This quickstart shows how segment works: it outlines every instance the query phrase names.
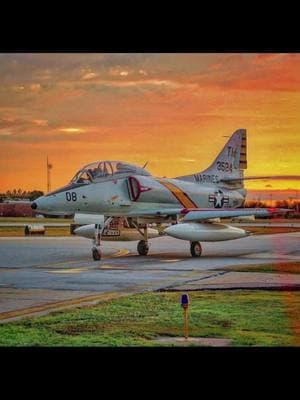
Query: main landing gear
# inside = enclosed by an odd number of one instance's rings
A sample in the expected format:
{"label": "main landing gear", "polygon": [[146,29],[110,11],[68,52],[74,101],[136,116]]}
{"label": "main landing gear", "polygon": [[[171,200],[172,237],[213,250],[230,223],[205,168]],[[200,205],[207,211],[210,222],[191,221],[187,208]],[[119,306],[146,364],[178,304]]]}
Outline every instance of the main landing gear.
{"label": "main landing gear", "polygon": [[200,242],[196,241],[192,242],[191,241],[190,249],[191,255],[194,257],[200,257],[202,253],[202,248]]}
{"label": "main landing gear", "polygon": [[142,256],[146,256],[147,255],[149,250],[149,246],[147,242],[144,240],[140,240],[138,243],[137,248],[138,254]]}
{"label": "main landing gear", "polygon": [[[144,235],[144,240],[140,240],[138,243],[137,248],[138,254],[142,256],[146,256],[147,255],[149,251],[148,234],[148,229],[147,224],[145,228],[144,227],[144,232],[143,237]],[[141,234],[143,233],[139,230],[139,231]]]}

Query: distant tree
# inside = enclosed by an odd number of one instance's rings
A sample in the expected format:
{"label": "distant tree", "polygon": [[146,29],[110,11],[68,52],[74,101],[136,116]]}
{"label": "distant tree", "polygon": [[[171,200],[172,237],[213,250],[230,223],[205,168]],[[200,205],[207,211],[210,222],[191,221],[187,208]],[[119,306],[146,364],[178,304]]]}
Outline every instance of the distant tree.
{"label": "distant tree", "polygon": [[44,192],[43,191],[35,190],[34,191],[28,192],[28,196],[30,200],[31,201],[32,201],[38,198],[39,197],[44,195]]}
{"label": "distant tree", "polygon": [[258,200],[250,200],[245,202],[245,207],[248,208],[263,208],[267,207],[266,203],[263,202]]}
{"label": "distant tree", "polygon": [[278,200],[277,202],[276,200],[275,206],[278,208],[290,208],[291,204],[289,201],[285,200]]}

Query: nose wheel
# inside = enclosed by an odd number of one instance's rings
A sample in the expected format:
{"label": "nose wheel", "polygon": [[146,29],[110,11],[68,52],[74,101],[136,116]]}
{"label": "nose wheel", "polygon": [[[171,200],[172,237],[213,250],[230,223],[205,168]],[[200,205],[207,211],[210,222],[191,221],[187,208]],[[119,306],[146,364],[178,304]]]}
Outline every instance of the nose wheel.
{"label": "nose wheel", "polygon": [[94,246],[92,248],[92,256],[94,261],[98,261],[101,260],[102,256],[101,247],[101,236],[106,226],[108,226],[112,219],[112,217],[108,217],[110,218],[107,218],[103,225],[103,227],[100,226],[100,224],[95,224],[95,236],[93,242]]}
{"label": "nose wheel", "polygon": [[195,257],[200,257],[202,253],[202,248],[200,242],[196,241],[195,242],[191,242],[190,251],[192,256]]}

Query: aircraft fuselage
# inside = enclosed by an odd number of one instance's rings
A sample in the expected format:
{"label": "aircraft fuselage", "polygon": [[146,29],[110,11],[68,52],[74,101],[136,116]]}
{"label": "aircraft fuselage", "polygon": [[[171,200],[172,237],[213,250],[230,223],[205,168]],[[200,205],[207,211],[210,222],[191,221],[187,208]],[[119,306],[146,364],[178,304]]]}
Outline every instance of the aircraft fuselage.
{"label": "aircraft fuselage", "polygon": [[240,190],[232,190],[221,188],[215,185],[208,185],[183,181],[178,179],[156,178],[149,176],[131,175],[133,176],[114,179],[109,179],[98,183],[80,184],[72,184],[46,195],[36,200],[36,211],[45,214],[65,215],[77,213],[90,213],[101,214],[109,216],[125,216],[137,211],[141,212],[156,208],[163,209],[194,208],[234,208],[242,206],[245,199],[246,192],[244,189]]}

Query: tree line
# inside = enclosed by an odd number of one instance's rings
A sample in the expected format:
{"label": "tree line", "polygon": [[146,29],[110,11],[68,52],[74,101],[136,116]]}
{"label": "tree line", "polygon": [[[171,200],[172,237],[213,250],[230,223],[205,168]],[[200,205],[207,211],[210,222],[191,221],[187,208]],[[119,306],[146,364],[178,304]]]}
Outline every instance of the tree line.
{"label": "tree line", "polygon": [[0,201],[2,201],[6,199],[28,199],[32,201],[41,196],[45,194],[43,193],[45,192],[38,190],[27,191],[20,188],[18,189],[8,190],[4,193],[0,193]]}
{"label": "tree line", "polygon": [[260,200],[247,200],[245,203],[245,207],[248,208],[259,208],[274,207],[278,208],[295,209],[300,209],[300,201],[296,200],[292,200],[288,199],[290,200],[274,200],[270,201],[268,200],[264,201]]}

